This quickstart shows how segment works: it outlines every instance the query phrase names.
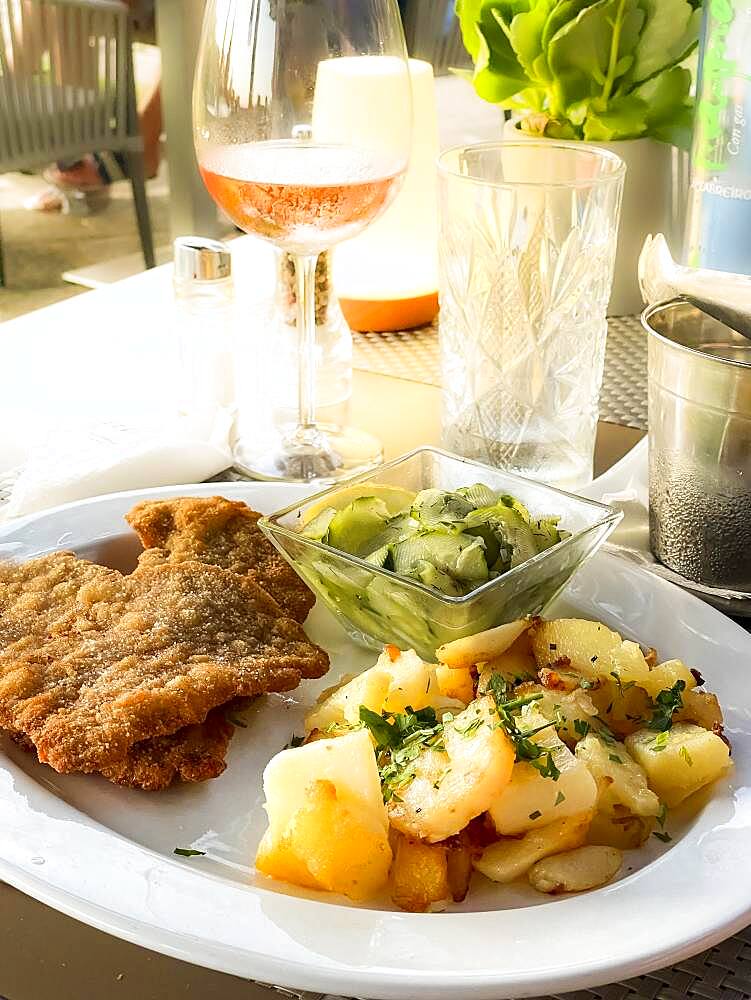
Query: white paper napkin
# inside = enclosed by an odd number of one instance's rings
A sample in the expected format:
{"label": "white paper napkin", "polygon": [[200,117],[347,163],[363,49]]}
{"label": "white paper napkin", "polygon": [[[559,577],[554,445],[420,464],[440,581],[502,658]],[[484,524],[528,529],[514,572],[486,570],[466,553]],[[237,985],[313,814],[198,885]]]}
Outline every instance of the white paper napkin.
{"label": "white paper napkin", "polygon": [[59,427],[49,432],[32,447],[24,464],[3,474],[0,490],[6,494],[7,501],[0,509],[0,520],[21,516],[64,503],[117,491],[200,482],[228,468],[232,463],[230,440],[233,416],[229,410],[220,409],[200,416],[171,418],[160,425],[140,424],[99,423],[95,426]]}

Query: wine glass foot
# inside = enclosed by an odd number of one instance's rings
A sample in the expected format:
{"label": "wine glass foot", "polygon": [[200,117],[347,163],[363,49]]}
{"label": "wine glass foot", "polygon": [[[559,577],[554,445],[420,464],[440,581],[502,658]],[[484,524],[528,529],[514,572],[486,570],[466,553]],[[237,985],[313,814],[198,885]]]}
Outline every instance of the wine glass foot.
{"label": "wine glass foot", "polygon": [[314,428],[284,436],[280,434],[274,443],[265,442],[260,449],[257,442],[242,438],[236,443],[234,457],[235,467],[252,478],[290,482],[327,485],[371,469],[383,461],[383,453],[380,441],[372,435],[357,428],[319,425]]}

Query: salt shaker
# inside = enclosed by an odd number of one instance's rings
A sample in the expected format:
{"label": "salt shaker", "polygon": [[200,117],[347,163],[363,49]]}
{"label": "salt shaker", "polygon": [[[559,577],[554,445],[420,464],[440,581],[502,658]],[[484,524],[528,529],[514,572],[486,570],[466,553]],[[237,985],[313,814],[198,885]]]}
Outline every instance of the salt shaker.
{"label": "salt shaker", "polygon": [[225,243],[204,237],[188,236],[174,240],[174,261],[173,282],[176,310],[175,334],[177,343],[179,380],[178,405],[181,412],[194,416],[234,406],[233,348],[231,332],[234,320],[234,288],[229,247]]}

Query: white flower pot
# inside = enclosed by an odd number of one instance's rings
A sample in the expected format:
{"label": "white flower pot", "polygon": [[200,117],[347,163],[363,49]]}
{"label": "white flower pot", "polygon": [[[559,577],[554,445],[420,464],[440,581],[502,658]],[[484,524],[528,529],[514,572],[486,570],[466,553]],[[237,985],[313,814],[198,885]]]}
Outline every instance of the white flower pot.
{"label": "white flower pot", "polygon": [[[608,315],[626,315],[640,313],[643,307],[643,300],[638,286],[637,269],[638,258],[647,235],[663,233],[670,239],[680,238],[682,227],[682,211],[685,200],[675,188],[674,176],[678,174],[679,158],[683,155],[672,146],[647,138],[605,143],[594,142],[587,144],[606,149],[621,157],[628,168],[625,179],[613,287],[608,309]],[[535,138],[520,131],[513,120],[504,125],[504,138],[526,140]]]}

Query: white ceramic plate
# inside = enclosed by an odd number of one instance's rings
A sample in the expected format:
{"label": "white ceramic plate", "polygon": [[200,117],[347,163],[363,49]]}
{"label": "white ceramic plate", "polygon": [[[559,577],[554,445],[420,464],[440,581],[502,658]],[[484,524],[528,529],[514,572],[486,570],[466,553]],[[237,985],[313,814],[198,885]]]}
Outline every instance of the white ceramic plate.
{"label": "white ceramic plate", "polygon": [[[287,893],[252,870],[252,858],[264,826],[260,777],[264,764],[300,728],[304,707],[341,674],[373,663],[373,653],[353,646],[324,609],[314,609],[307,626],[310,636],[329,650],[333,668],[325,680],[305,685],[291,696],[266,698],[247,713],[248,728],[238,732],[230,748],[227,772],[215,781],[150,794],[118,788],[95,776],[61,775],[36,763],[9,742],[0,744],[0,877],[36,898],[83,921],[141,945],[205,966],[287,987],[373,998],[502,998],[557,993],[629,977],[678,961],[736,932],[751,920],[751,635],[693,597],[615,557],[599,554],[581,571],[555,610],[596,618],[700,669],[724,706],[736,763],[731,778],[714,788],[697,814],[668,821],[674,840],[667,848],[653,838],[645,850],[630,854],[619,881],[596,892],[552,901],[527,889],[494,886],[478,878],[465,905],[442,915],[411,915],[376,906],[360,907],[310,892]],[[121,518],[136,501],[152,496],[223,493],[267,512],[293,501],[305,492],[295,487],[260,484],[216,484],[118,494],[59,508],[0,530],[0,556],[26,557],[56,548],[67,548],[125,570],[132,567],[139,547]],[[186,860],[173,856],[174,846],[201,848],[208,856]]]}

